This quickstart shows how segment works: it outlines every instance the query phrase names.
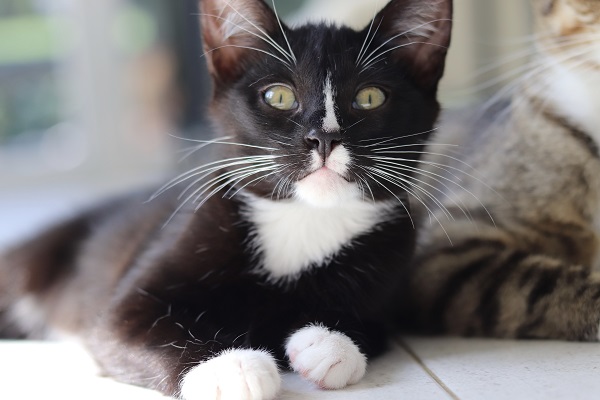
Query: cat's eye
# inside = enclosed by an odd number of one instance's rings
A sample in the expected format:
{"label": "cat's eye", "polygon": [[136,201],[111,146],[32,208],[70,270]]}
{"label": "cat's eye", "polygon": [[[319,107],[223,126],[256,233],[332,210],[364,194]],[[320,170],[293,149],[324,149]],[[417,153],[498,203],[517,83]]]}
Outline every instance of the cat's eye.
{"label": "cat's eye", "polygon": [[354,101],[353,106],[354,108],[362,110],[372,110],[377,108],[381,106],[386,100],[386,96],[384,92],[380,89],[376,87],[368,87],[360,90],[357,94]]}
{"label": "cat's eye", "polygon": [[281,110],[292,110],[298,108],[298,103],[295,95],[293,91],[289,88],[285,86],[280,85],[276,85],[271,87],[265,92],[264,97],[265,102],[272,107]]}

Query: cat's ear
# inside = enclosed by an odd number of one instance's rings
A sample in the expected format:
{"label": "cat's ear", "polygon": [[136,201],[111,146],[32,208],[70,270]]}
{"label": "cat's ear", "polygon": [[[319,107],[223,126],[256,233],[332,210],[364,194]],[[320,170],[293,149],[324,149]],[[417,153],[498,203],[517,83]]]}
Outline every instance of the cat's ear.
{"label": "cat's ear", "polygon": [[265,42],[261,39],[274,32],[279,27],[276,15],[262,0],[199,0],[199,7],[204,49],[209,71],[217,83],[225,83],[235,81],[243,72],[244,66],[248,60],[264,51]]}
{"label": "cat's ear", "polygon": [[[387,42],[391,47],[385,46],[371,56],[371,60],[386,49],[395,48],[388,53],[396,60],[409,67],[409,71],[415,80],[425,88],[435,90],[444,71],[445,59],[450,43],[452,23],[452,0],[392,0],[375,18],[372,24],[366,27],[364,31],[365,37],[371,27],[371,35],[376,30],[381,42]],[[364,59],[361,63],[366,64],[370,59]]]}

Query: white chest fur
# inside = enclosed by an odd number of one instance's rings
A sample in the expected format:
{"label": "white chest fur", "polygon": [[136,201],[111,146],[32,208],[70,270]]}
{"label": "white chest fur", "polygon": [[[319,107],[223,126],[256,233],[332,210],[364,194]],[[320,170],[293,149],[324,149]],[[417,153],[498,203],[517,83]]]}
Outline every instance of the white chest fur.
{"label": "white chest fur", "polygon": [[255,227],[253,243],[256,250],[261,252],[262,257],[261,272],[266,272],[273,281],[284,281],[293,279],[304,270],[321,265],[360,235],[371,231],[389,215],[393,207],[389,202],[379,204],[356,199],[335,207],[315,207],[297,200],[273,201],[252,196],[247,196],[247,216]]}

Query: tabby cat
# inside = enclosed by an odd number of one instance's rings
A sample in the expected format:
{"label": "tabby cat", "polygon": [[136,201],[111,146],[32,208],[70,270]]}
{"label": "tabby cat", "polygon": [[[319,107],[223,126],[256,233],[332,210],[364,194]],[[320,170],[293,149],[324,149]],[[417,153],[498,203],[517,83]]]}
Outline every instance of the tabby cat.
{"label": "tabby cat", "polygon": [[[407,189],[396,172],[414,167],[439,113],[436,93],[450,39],[451,0],[392,0],[362,32],[320,23],[289,29],[262,0],[202,0],[200,4],[205,55],[214,86],[210,114],[221,137],[206,144],[220,152],[217,160],[190,170],[163,187],[147,202],[149,194],[141,193],[114,200],[52,228],[6,254],[0,261],[0,330],[4,336],[35,337],[65,333],[81,338],[108,376],[186,399],[273,399],[280,388],[279,367],[289,367],[323,388],[336,389],[359,381],[365,372],[367,358],[380,353],[385,347],[386,309],[397,276],[413,255],[415,231],[408,212]],[[394,164],[384,162],[380,152],[389,147],[403,147],[408,155]]]}
{"label": "tabby cat", "polygon": [[427,172],[420,176],[422,225],[412,279],[414,304],[419,307],[419,320],[433,332],[515,338],[539,338],[596,341],[599,337],[600,311],[600,192],[600,0],[533,0],[537,22],[536,48],[531,68],[520,80],[509,100],[496,99],[477,112],[464,112],[446,117],[426,153],[431,153],[422,163]]}

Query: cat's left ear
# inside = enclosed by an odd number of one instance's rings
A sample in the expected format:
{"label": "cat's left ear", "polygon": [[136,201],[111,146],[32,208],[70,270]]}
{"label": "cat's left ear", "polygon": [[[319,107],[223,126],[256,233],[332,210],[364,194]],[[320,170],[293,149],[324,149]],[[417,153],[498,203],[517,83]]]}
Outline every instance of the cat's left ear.
{"label": "cat's left ear", "polygon": [[[390,41],[379,52],[385,49],[396,48],[389,52],[392,58],[409,68],[409,72],[420,85],[429,90],[436,90],[444,71],[446,55],[450,44],[452,24],[452,0],[391,0],[389,4],[376,16],[371,25],[366,27],[364,31],[365,37],[371,26],[371,34],[376,30],[381,42]],[[363,60],[363,64],[367,63],[370,59]],[[372,57],[378,56],[376,52]]]}
{"label": "cat's left ear", "polygon": [[265,39],[279,28],[279,24],[276,14],[261,0],[200,0],[199,4],[201,25],[203,37],[203,44],[209,71],[217,84],[234,82],[242,73],[249,60],[260,55],[262,51],[269,51],[265,46]]}

